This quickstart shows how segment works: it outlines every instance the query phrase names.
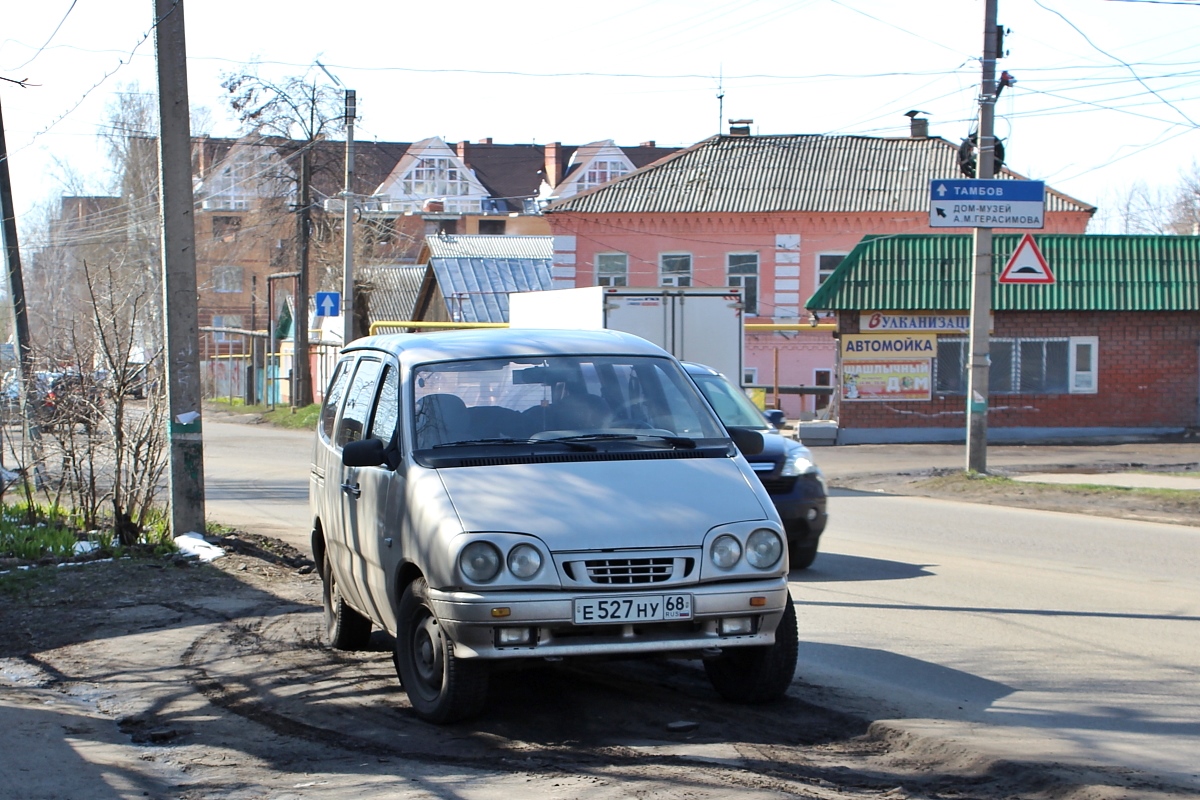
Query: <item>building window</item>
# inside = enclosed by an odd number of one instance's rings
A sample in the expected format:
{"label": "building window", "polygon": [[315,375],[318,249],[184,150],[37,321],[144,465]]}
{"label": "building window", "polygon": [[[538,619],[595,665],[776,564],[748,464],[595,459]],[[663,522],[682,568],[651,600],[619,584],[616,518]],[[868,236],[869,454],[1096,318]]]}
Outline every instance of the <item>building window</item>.
{"label": "building window", "polygon": [[455,161],[448,157],[421,157],[402,180],[402,191],[407,194],[423,197],[462,196],[470,193],[470,182],[460,169]]}
{"label": "building window", "polygon": [[[242,328],[244,318],[240,315],[213,315],[212,320],[212,327],[217,328]],[[238,341],[242,338],[240,335],[218,331],[213,333],[213,342],[224,343]]]}
{"label": "building window", "polygon": [[742,380],[743,386],[755,386],[758,382],[758,369],[754,367],[744,367],[743,370]]}
{"label": "building window", "polygon": [[743,312],[748,315],[754,315],[758,314],[757,305],[759,259],[757,252],[747,254],[727,254],[727,279],[729,287],[738,287],[742,289],[743,305]]}
{"label": "building window", "polygon": [[453,235],[458,233],[458,219],[426,219],[424,222],[425,232],[426,236],[435,236],[439,234]]}
{"label": "building window", "polygon": [[660,259],[661,286],[688,287],[692,285],[692,254],[661,254]]}
{"label": "building window", "polygon": [[212,291],[219,293],[241,293],[243,289],[243,268],[239,266],[215,266],[212,272]]}
{"label": "building window", "polygon": [[628,255],[623,253],[596,254],[596,281],[598,286],[624,287],[628,285]]}
{"label": "building window", "polygon": [[822,285],[844,259],[846,255],[845,253],[822,253],[817,255],[817,286]]}
{"label": "building window", "polygon": [[480,219],[478,225],[478,233],[481,235],[505,235],[506,221],[502,219]]}
{"label": "building window", "polygon": [[[1097,337],[1074,337],[1068,338],[992,339],[989,344],[989,394],[1040,394],[1095,393],[1097,389]],[[940,394],[966,394],[968,381],[969,340],[961,338],[938,337],[935,369],[935,389]]]}
{"label": "building window", "polygon": [[629,173],[629,167],[625,162],[618,160],[603,160],[597,159],[590,163],[578,184],[579,192],[599,186]]}
{"label": "building window", "polygon": [[240,217],[236,216],[214,216],[212,219],[212,233],[214,241],[234,242],[236,239],[237,234],[240,229],[242,221]]}

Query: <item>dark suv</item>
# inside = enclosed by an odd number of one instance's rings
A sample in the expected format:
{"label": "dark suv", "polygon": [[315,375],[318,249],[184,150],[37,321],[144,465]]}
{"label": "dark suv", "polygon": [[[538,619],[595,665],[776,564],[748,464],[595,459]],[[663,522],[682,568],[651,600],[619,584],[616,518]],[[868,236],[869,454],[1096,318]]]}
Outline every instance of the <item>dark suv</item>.
{"label": "dark suv", "polygon": [[684,362],[684,367],[713,407],[726,427],[753,428],[763,434],[764,445],[761,454],[745,456],[765,487],[781,517],[787,535],[791,569],[804,569],[810,566],[817,555],[819,540],[827,521],[825,479],[807,447],[799,442],[781,435],[744,393],[718,372],[704,365]]}

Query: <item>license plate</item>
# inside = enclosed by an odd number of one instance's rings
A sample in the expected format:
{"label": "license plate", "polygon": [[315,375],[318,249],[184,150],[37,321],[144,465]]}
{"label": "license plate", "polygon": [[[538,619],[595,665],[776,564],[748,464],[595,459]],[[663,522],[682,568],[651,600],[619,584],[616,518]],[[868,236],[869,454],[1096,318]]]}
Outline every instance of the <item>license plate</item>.
{"label": "license plate", "polygon": [[687,620],[692,618],[692,596],[688,594],[663,595],[609,598],[578,598],[574,600],[574,623],[579,624],[595,624],[658,621]]}

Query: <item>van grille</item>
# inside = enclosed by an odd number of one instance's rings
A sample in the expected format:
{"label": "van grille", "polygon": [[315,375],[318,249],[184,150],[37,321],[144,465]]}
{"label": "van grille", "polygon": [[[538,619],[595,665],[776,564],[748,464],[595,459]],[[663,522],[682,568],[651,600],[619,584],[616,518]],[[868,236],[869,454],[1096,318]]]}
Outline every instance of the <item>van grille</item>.
{"label": "van grille", "polygon": [[699,554],[698,548],[686,548],[684,556],[679,549],[650,552],[643,551],[635,556],[628,554],[620,558],[616,552],[565,553],[556,555],[555,559],[567,584],[579,587],[635,587],[677,585],[695,581]]}
{"label": "van grille", "polygon": [[666,558],[639,558],[637,559],[620,559],[590,560],[585,562],[589,579],[592,583],[608,585],[624,585],[657,583],[669,580],[673,571],[674,559]]}

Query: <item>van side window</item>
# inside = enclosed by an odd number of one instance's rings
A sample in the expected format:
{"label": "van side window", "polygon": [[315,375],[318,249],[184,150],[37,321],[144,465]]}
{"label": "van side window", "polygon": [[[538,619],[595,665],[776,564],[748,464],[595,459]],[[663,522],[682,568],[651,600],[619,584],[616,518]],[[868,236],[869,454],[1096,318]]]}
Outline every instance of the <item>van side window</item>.
{"label": "van side window", "polygon": [[364,359],[360,360],[349,388],[344,409],[337,430],[336,445],[340,447],[363,438],[378,385],[377,381],[381,365],[377,359]]}
{"label": "van side window", "polygon": [[384,367],[383,377],[374,415],[372,421],[369,438],[377,438],[386,443],[390,442],[396,429],[399,410],[399,391],[397,370],[392,364]]}
{"label": "van side window", "polygon": [[320,417],[319,429],[323,437],[327,440],[332,439],[334,425],[341,400],[345,393],[346,387],[349,382],[351,361],[347,360],[338,364],[325,395]]}

